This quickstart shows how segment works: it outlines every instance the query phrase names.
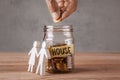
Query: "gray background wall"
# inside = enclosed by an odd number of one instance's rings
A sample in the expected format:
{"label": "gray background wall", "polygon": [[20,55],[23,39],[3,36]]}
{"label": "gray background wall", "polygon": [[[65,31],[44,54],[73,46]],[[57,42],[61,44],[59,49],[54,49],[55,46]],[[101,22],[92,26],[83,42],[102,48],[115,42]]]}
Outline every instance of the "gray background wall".
{"label": "gray background wall", "polygon": [[[120,0],[78,0],[78,7],[77,11],[68,18],[59,24],[72,24],[74,28],[75,46],[76,52],[116,52],[120,51]],[[0,0],[0,51],[21,52],[25,52],[30,50],[32,46],[32,42],[35,40],[37,40],[41,41],[43,33],[42,34],[44,24],[53,24],[53,22],[46,5],[45,0]]]}

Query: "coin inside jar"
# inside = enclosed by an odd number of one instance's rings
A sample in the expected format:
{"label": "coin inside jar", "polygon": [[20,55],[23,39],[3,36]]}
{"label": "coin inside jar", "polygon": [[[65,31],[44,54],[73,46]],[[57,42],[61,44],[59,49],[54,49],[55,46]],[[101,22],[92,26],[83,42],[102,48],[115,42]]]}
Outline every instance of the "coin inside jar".
{"label": "coin inside jar", "polygon": [[[72,59],[73,58],[70,58],[68,59],[69,54],[68,56],[66,55],[67,56],[63,56],[59,57],[61,56],[56,57],[52,57],[52,58],[48,60],[48,65],[47,69],[49,69],[46,71],[55,72],[68,72],[70,68],[71,70],[72,66],[71,68],[72,63],[72,61],[71,63]],[[55,49],[59,48],[59,47],[64,48],[62,47],[67,47],[67,45],[65,44],[59,44],[51,46],[51,48],[55,47]],[[58,48],[56,48],[56,47],[57,47]],[[52,51],[52,53],[53,53],[53,52]],[[56,54],[56,53],[55,52],[55,54]],[[71,60],[70,60],[70,59],[71,59]]]}
{"label": "coin inside jar", "polygon": [[[67,60],[67,57],[63,58],[65,57],[60,57],[62,58],[54,58],[50,60],[48,60],[48,62],[47,71],[54,72],[63,72],[67,71],[67,62],[65,61],[64,63],[64,59]],[[52,62],[53,59],[53,64]]]}

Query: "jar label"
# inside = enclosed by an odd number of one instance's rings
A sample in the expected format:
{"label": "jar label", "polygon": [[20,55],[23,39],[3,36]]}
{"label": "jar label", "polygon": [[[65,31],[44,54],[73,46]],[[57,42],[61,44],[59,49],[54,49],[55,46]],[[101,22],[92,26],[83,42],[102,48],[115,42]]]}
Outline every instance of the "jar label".
{"label": "jar label", "polygon": [[51,56],[52,57],[64,57],[65,56],[74,54],[74,49],[73,44],[68,45],[64,44],[62,45],[58,45],[50,46],[49,49]]}

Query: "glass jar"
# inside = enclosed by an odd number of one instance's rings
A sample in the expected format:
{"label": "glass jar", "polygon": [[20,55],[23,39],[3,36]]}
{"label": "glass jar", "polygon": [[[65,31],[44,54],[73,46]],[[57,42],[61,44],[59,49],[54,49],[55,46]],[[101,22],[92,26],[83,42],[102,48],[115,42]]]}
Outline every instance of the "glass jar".
{"label": "glass jar", "polygon": [[74,50],[73,35],[73,30],[72,26],[68,25],[48,25],[44,27],[44,39],[42,40],[46,41],[48,48],[49,51],[51,56],[51,59],[48,59],[46,63],[46,71],[49,72],[69,72],[73,70],[74,66]]}

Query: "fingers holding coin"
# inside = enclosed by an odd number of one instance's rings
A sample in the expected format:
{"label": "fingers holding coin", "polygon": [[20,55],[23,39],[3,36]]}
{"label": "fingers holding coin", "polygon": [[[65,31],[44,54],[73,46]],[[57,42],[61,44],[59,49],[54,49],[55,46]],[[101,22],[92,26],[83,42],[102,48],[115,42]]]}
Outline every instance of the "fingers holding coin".
{"label": "fingers holding coin", "polygon": [[59,22],[63,20],[69,16],[76,10],[77,6],[77,0],[46,0],[47,5],[50,12],[52,16],[54,22]]}
{"label": "fingers holding coin", "polygon": [[60,8],[58,6],[57,2],[54,0],[46,0],[47,5],[50,12],[53,18],[53,20],[57,20],[60,16]]}

